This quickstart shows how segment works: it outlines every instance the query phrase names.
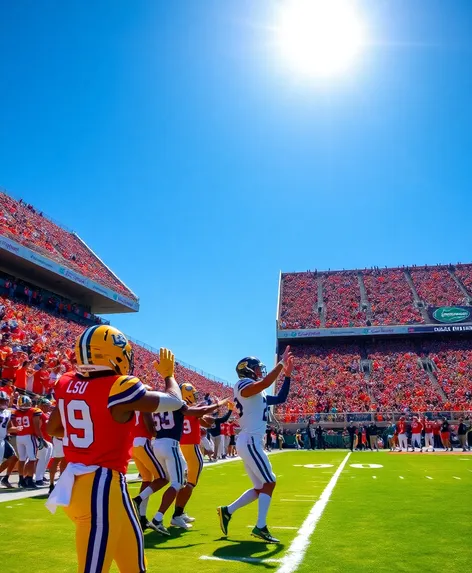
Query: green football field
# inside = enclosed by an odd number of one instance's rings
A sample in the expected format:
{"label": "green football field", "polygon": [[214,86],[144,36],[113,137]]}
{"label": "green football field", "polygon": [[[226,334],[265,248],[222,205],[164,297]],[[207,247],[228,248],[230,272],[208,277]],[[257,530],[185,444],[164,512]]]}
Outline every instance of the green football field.
{"label": "green football field", "polygon": [[[257,510],[257,503],[238,511],[231,522],[228,539],[221,536],[216,511],[216,506],[229,503],[250,486],[240,461],[206,466],[187,511],[197,519],[191,532],[171,528],[172,538],[164,538],[152,530],[144,533],[149,572],[172,573],[181,571],[238,572],[270,570],[288,573],[292,571],[332,573],[381,573],[448,570],[453,573],[470,570],[472,529],[472,454],[425,454],[355,453],[347,457],[346,451],[332,450],[324,452],[285,452],[270,456],[278,481],[269,515],[269,528],[281,541],[280,545],[268,545],[249,536]],[[72,525],[60,509],[53,517],[44,507],[44,498],[30,498],[0,503],[1,569],[10,573],[55,573],[75,571],[74,532]],[[159,503],[159,492],[149,503],[148,518],[152,517]],[[135,495],[139,486],[130,483],[131,494]]]}

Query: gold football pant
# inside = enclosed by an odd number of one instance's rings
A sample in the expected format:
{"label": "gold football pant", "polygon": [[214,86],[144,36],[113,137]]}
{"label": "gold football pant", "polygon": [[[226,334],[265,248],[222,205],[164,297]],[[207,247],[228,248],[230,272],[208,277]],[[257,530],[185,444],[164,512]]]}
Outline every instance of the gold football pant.
{"label": "gold football pant", "polygon": [[201,453],[200,448],[198,445],[185,444],[181,446],[181,450],[184,457],[187,463],[188,469],[187,482],[195,487],[197,485],[201,472],[203,468],[203,457]]}
{"label": "gold football pant", "polygon": [[132,455],[139,473],[141,475],[143,482],[151,482],[159,478],[166,478],[165,470],[164,469],[157,459],[153,451],[149,439],[144,446],[137,446],[133,447]]}
{"label": "gold football pant", "polygon": [[104,573],[109,571],[112,561],[116,563],[121,573],[144,573],[146,569],[143,535],[138,518],[128,492],[124,475],[105,468],[100,468],[95,472],[75,477],[70,505],[65,508],[66,514],[76,525],[76,546],[78,558],[78,573]]}

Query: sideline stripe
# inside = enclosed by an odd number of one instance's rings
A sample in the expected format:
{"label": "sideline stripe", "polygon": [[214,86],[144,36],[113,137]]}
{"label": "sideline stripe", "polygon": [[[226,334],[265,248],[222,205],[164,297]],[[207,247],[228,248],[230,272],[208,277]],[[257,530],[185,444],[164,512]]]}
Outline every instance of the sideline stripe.
{"label": "sideline stripe", "polygon": [[286,554],[282,559],[281,566],[277,569],[277,573],[293,573],[298,567],[303,560],[310,542],[310,538],[314,531],[318,522],[322,515],[325,509],[337,482],[352,452],[348,452],[334,474],[318,500],[313,506],[295,538],[292,542]]}
{"label": "sideline stripe", "polygon": [[276,559],[270,558],[266,559],[262,558],[240,557],[234,556],[235,557],[230,556],[222,558],[214,556],[209,556],[203,555],[198,559],[203,560],[215,561],[232,562],[238,562],[253,563],[257,564],[262,563],[280,563],[282,559]]}

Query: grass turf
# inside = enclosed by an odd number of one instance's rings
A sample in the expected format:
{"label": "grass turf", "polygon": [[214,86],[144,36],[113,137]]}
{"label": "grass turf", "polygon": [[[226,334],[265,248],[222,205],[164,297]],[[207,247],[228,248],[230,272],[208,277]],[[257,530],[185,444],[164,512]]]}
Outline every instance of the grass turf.
{"label": "grass turf", "polygon": [[[472,507],[472,456],[396,455],[385,453],[353,453],[342,473],[313,535],[305,558],[299,569],[301,573],[317,570],[326,573],[362,573],[404,572],[416,569],[438,570],[446,564],[450,571],[467,570],[470,562],[469,542],[472,532],[470,516]],[[279,563],[270,561],[253,563],[212,561],[201,561],[200,557],[275,559],[282,558],[311,508],[346,455],[346,451],[306,452],[286,452],[270,458],[279,479],[269,517],[269,524],[273,534],[280,538],[281,544],[273,547],[251,537],[248,525],[254,525],[258,504],[252,504],[238,512],[231,522],[228,538],[222,538],[215,509],[217,505],[229,503],[251,485],[240,461],[206,467],[187,511],[198,519],[189,532],[171,528],[172,538],[163,538],[151,530],[144,533],[148,570],[163,573],[196,569],[210,572],[248,571],[254,568],[276,570]],[[61,510],[53,517],[44,507],[44,498],[30,498],[18,501],[0,503],[0,534],[2,538],[2,569],[14,573],[31,569],[38,573],[73,573],[75,569],[74,529]],[[149,519],[157,509],[161,497],[158,493],[150,499],[148,511]],[[352,468],[355,463],[378,463],[382,468]],[[131,495],[137,494],[139,484],[130,484]],[[332,467],[303,467],[310,464],[330,464]],[[170,520],[170,513],[165,519],[166,525]]]}

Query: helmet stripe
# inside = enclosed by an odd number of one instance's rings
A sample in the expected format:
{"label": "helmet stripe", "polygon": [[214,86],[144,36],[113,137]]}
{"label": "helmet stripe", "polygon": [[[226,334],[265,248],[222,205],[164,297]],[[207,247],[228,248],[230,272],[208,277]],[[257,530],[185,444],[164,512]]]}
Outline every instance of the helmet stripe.
{"label": "helmet stripe", "polygon": [[[91,359],[91,352],[90,347],[91,339],[94,333],[100,325],[95,326],[90,328],[86,331],[81,339],[82,344],[81,347],[81,358],[83,358],[83,364],[89,364],[89,360]],[[85,334],[85,339],[84,337]]]}
{"label": "helmet stripe", "polygon": [[85,365],[84,358],[82,344],[85,336],[88,331],[88,329],[87,329],[85,330],[84,330],[81,336],[78,344],[80,356],[80,362]]}

